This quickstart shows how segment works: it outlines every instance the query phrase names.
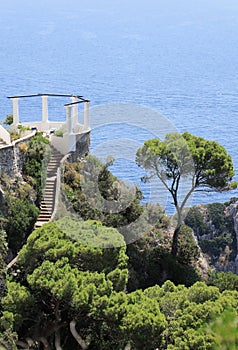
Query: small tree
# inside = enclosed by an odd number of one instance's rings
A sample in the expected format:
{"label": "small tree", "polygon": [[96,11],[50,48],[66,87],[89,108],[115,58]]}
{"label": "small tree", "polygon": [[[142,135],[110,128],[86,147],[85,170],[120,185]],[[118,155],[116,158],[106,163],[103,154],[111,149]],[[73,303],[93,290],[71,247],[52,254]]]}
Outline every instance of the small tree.
{"label": "small tree", "polygon": [[[143,179],[146,181],[153,177],[158,177],[167,190],[171,194],[177,213],[177,224],[173,235],[172,248],[172,254],[176,256],[178,248],[178,236],[183,220],[184,208],[188,200],[194,191],[199,189],[220,191],[229,189],[229,184],[234,174],[232,159],[227,153],[224,147],[214,141],[205,140],[204,138],[195,136],[186,132],[181,135],[177,133],[173,133],[167,134],[164,141],[153,139],[146,141],[142,147],[138,149],[136,157],[137,164],[147,170],[149,174]],[[186,186],[183,185],[186,179]]]}
{"label": "small tree", "polygon": [[5,116],[7,117],[6,118],[4,122],[3,123],[7,125],[9,125],[13,124],[13,115],[9,114]]}

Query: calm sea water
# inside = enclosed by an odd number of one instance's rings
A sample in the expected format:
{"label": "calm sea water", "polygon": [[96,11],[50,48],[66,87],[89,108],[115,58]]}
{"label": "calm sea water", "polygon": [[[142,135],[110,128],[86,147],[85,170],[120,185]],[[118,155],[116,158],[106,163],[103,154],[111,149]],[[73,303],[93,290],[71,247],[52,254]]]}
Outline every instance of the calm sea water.
{"label": "calm sea water", "polygon": [[[54,0],[49,1],[14,0],[7,2],[1,1],[0,6],[0,119],[4,119],[6,114],[11,112],[11,103],[5,96],[38,93],[78,93],[90,99],[92,108],[112,103],[123,103],[144,106],[162,114],[181,132],[186,130],[197,135],[220,142],[233,157],[237,181],[238,161],[237,147],[238,143],[237,123],[238,111],[238,4],[236,0],[199,0],[195,2],[187,0],[150,0],[144,1],[126,0],[102,1]],[[140,144],[149,134],[138,132],[138,128],[128,131],[126,123],[114,126],[121,131],[119,137],[111,127],[95,128],[92,133],[92,147],[123,136]],[[118,176],[133,182],[138,182],[141,174],[130,158],[126,163],[119,159],[115,163],[113,170]],[[37,99],[20,101],[20,120],[36,118],[40,112],[40,104]],[[227,194],[205,194],[194,197],[194,203],[201,202],[223,201],[233,196],[238,196],[238,190]],[[63,100],[50,102],[50,117],[54,120],[64,118]],[[153,130],[154,119],[145,115],[145,120],[139,120],[144,125]],[[92,113],[92,126],[98,125],[93,118],[97,118],[96,114]]]}

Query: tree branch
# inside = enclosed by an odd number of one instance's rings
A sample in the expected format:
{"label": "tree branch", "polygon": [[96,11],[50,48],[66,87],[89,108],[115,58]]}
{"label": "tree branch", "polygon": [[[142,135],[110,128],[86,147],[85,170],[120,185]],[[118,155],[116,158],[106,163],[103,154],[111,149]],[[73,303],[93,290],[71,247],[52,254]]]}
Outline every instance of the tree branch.
{"label": "tree branch", "polygon": [[46,338],[46,337],[41,336],[39,339],[39,341],[43,344],[44,348],[44,350],[51,350],[51,348],[47,339]]}
{"label": "tree branch", "polygon": [[[55,332],[55,346],[56,350],[62,350],[61,343],[60,332],[60,328],[58,328]],[[59,323],[61,322],[61,314],[59,308],[59,302],[57,302],[55,312],[56,322]]]}
{"label": "tree branch", "polygon": [[81,346],[82,350],[86,350],[88,349],[90,344],[87,344],[82,338],[79,334],[76,329],[76,321],[74,320],[73,319],[70,323],[70,329],[71,333],[79,345]]}
{"label": "tree branch", "polygon": [[55,346],[56,350],[62,350],[61,343],[60,335],[60,331],[58,329],[55,333]]}
{"label": "tree branch", "polygon": [[17,345],[21,347],[21,350],[26,350],[30,349],[29,344],[22,341],[17,341],[16,344]]}
{"label": "tree branch", "polygon": [[159,171],[158,166],[157,168],[157,164],[155,164],[155,169],[157,177],[159,178],[165,187],[170,193],[171,191],[171,190],[168,186],[166,182],[164,180],[162,176]]}
{"label": "tree branch", "polygon": [[187,194],[182,202],[182,205],[181,203],[180,207],[181,213],[188,199],[191,195],[195,189],[195,188],[193,185],[190,190]]}

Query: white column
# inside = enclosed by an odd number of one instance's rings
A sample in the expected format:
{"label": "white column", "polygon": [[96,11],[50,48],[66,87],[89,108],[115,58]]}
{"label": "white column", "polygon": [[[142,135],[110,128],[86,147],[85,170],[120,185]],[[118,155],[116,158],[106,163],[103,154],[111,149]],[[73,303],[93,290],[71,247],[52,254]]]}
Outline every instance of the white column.
{"label": "white column", "polygon": [[84,130],[88,130],[89,128],[89,102],[87,101],[85,102],[84,103]]}
{"label": "white column", "polygon": [[[72,105],[72,128],[74,128],[78,123],[78,104],[73,104],[75,105]],[[71,97],[71,99],[72,103],[78,102],[78,98],[76,97]]]}
{"label": "white column", "polygon": [[71,134],[72,132],[72,106],[67,106],[65,107],[66,109],[66,127],[68,134]]}
{"label": "white column", "polygon": [[48,97],[47,95],[43,95],[42,98],[42,122],[44,123],[48,123]]}
{"label": "white column", "polygon": [[18,98],[12,98],[13,106],[13,125],[17,127],[19,123],[19,113],[18,102]]}

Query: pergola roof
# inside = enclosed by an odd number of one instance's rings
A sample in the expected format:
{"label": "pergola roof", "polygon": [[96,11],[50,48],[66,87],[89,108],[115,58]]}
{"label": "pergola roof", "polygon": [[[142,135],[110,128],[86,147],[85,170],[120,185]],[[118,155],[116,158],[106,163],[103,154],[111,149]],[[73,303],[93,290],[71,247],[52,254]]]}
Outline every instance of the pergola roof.
{"label": "pergola roof", "polygon": [[65,106],[69,106],[75,104],[86,102],[90,102],[90,100],[84,99],[83,96],[79,95],[67,94],[53,94],[49,93],[51,94],[36,94],[26,95],[10,96],[6,97],[10,99],[19,98],[27,98],[43,96],[58,97],[74,97],[79,99],[80,101],[70,103],[63,105]]}

